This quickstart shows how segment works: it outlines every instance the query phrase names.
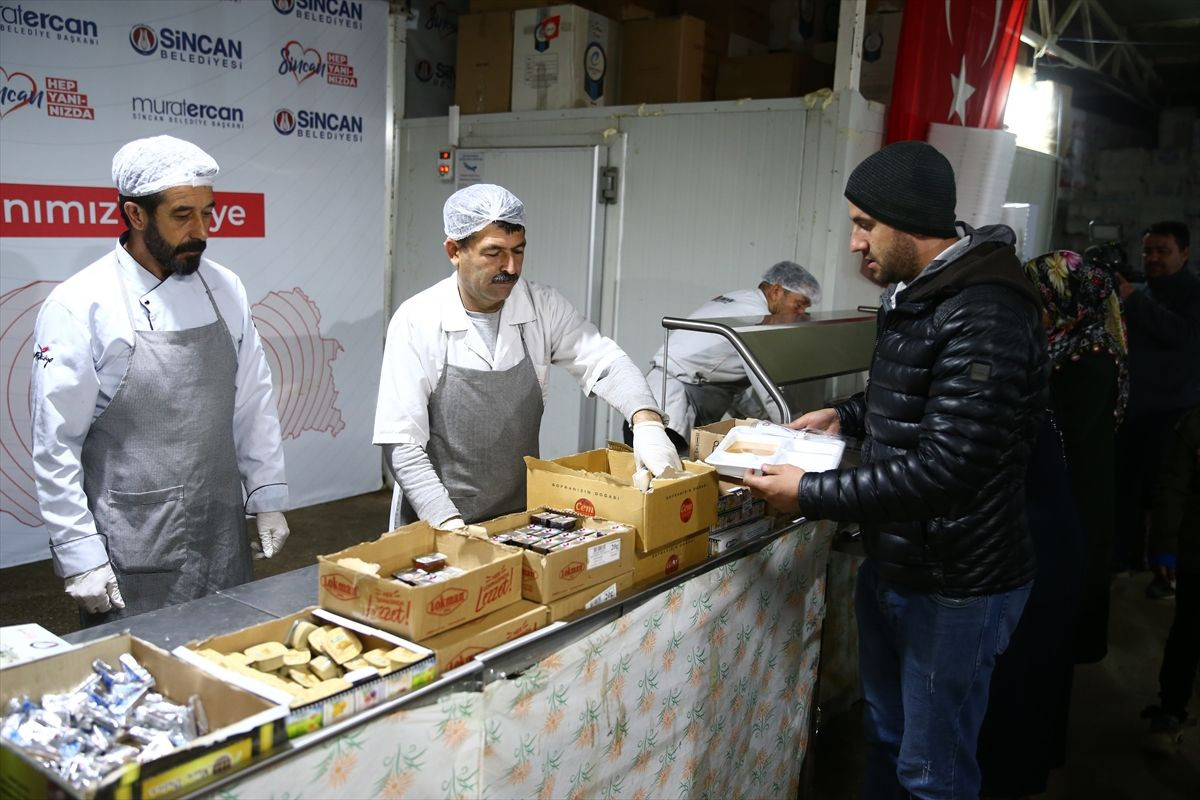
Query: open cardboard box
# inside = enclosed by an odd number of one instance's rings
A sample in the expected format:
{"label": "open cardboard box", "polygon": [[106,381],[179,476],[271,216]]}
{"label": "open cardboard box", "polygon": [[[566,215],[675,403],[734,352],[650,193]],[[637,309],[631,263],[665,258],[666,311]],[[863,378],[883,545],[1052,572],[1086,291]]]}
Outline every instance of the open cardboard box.
{"label": "open cardboard box", "polygon": [[566,619],[582,611],[590,611],[605,606],[621,597],[632,587],[634,572],[630,570],[612,579],[579,591],[548,604],[550,622]]}
{"label": "open cardboard box", "polygon": [[734,418],[722,420],[703,426],[697,426],[692,429],[690,440],[689,459],[696,461],[702,461],[716,449],[727,433],[735,427],[753,425],[759,420],[753,419],[740,419]]}
{"label": "open cardboard box", "polygon": [[[523,551],[524,560],[522,568],[522,596],[527,599],[544,603],[564,597],[633,569],[635,530],[625,523],[613,523],[603,519],[585,517],[580,520],[581,526],[602,530],[612,528],[612,533],[564,550],[542,554],[527,549]],[[529,511],[498,518],[480,524],[492,535],[530,524]]]}
{"label": "open cardboard box", "polygon": [[[290,616],[174,648],[174,654],[189,663],[267,698],[291,707],[286,723],[288,738],[295,738],[431,682],[434,677],[434,655],[429,649],[383,631],[378,630],[317,607],[311,607]],[[423,656],[420,660],[383,675],[373,668],[355,670],[343,676],[353,685],[349,689],[314,702],[298,701],[286,693],[247,676],[231,672],[196,652],[203,649],[212,649],[224,654],[243,651],[252,646],[269,641],[284,642],[295,620],[306,620],[318,626],[333,624],[352,632],[362,641],[364,651],[376,648],[391,649],[400,645]]]}
{"label": "open cardboard box", "polygon": [[635,466],[633,453],[623,445],[611,443],[609,447],[564,457],[549,461],[527,457],[527,504],[529,508],[547,507],[572,509],[583,516],[598,517],[632,525],[637,531],[637,551],[647,552],[708,529],[715,520],[718,489],[716,472],[710,465],[685,460],[683,464],[686,475],[677,478],[652,479],[649,492],[640,491],[632,482]]}
{"label": "open cardboard box", "polygon": [[284,725],[287,708],[223,681],[208,672],[184,662],[152,644],[125,633],[103,638],[67,651],[0,670],[0,705],[25,696],[38,700],[46,693],[65,693],[74,689],[93,673],[91,663],[98,658],[115,667],[121,654],[129,653],[156,678],[153,690],[175,703],[184,704],[193,693],[200,697],[208,718],[211,732],[146,763],[131,762],[107,774],[93,792],[83,792],[6,740],[0,740],[0,795],[7,797],[123,797],[166,798],[197,789],[211,780],[246,766],[257,757],[286,744]]}
{"label": "open cardboard box", "polygon": [[544,627],[549,621],[546,606],[526,600],[521,600],[485,616],[444,632],[421,643],[434,652],[436,659],[436,671],[438,675],[468,662],[482,653]]}
{"label": "open cardboard box", "polygon": [[[422,521],[392,531],[371,542],[355,545],[329,555],[319,555],[319,606],[417,642],[511,604],[521,598],[520,576],[523,559],[521,550],[490,542],[486,535],[437,531]],[[437,551],[446,555],[448,564],[467,570],[464,574],[433,585],[412,586],[391,578],[394,573],[411,569],[414,557]],[[344,557],[381,565],[379,575],[372,575],[336,563]]]}

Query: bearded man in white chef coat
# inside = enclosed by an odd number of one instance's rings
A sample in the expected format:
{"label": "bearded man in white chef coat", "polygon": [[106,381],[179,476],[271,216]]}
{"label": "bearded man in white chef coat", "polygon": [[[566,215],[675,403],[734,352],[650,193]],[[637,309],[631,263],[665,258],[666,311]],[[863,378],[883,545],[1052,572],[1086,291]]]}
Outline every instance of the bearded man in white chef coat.
{"label": "bearded man in white chef coat", "polygon": [[[166,135],[128,142],[113,158],[112,173],[127,230],[112,251],[57,286],[37,315],[32,387],[33,459],[40,510],[49,533],[54,566],[88,626],[186,601],[253,579],[252,550],[267,558],[280,550],[289,532],[282,511],[288,500],[279,424],[269,370],[241,281],[227,269],[203,257],[214,207],[212,184],[219,168],[213,158],[193,144]],[[256,514],[256,532],[248,542],[245,514]]]}
{"label": "bearded man in white chef coat", "polygon": [[382,446],[404,502],[393,504],[392,527],[421,519],[446,531],[526,508],[524,455],[538,455],[538,440],[550,365],[562,366],[577,380],[585,393],[599,395],[631,422],[636,463],[656,476],[681,463],[665,432],[661,412],[636,364],[610,339],[603,336],[556,289],[521,278],[526,244],[524,205],[504,187],[478,183],[460,190],[448,199],[443,210],[445,252],[456,272],[404,302],[392,318],[387,333],[373,441]]}

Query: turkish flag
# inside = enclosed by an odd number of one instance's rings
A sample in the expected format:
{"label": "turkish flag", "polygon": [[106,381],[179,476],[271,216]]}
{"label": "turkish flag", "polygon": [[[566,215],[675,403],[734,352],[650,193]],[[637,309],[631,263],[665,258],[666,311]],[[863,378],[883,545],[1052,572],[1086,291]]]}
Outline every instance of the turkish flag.
{"label": "turkish flag", "polygon": [[934,122],[981,128],[1000,128],[1026,13],[1027,0],[907,0],[903,13],[885,143],[904,140],[926,140],[929,123]]}

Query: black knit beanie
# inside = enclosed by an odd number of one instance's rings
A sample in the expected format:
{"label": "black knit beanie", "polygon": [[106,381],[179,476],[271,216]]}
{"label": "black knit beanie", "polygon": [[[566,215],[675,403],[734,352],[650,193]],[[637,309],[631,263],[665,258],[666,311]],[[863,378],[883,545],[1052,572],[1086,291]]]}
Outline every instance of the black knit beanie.
{"label": "black knit beanie", "polygon": [[933,146],[921,141],[900,141],[887,146],[865,159],[850,174],[844,193],[848,200],[874,218],[903,232],[948,238],[956,237],[955,223],[956,191],[954,174],[950,162]]}

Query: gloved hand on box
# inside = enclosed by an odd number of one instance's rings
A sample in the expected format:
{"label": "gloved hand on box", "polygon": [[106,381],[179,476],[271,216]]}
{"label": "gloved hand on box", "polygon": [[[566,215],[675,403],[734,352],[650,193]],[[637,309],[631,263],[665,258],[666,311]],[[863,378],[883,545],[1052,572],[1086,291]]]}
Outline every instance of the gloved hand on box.
{"label": "gloved hand on box", "polygon": [[682,464],[675,446],[667,435],[664,424],[658,420],[645,420],[634,423],[632,427],[635,462],[637,469],[646,468],[656,477],[660,476],[669,468],[682,471]]}

